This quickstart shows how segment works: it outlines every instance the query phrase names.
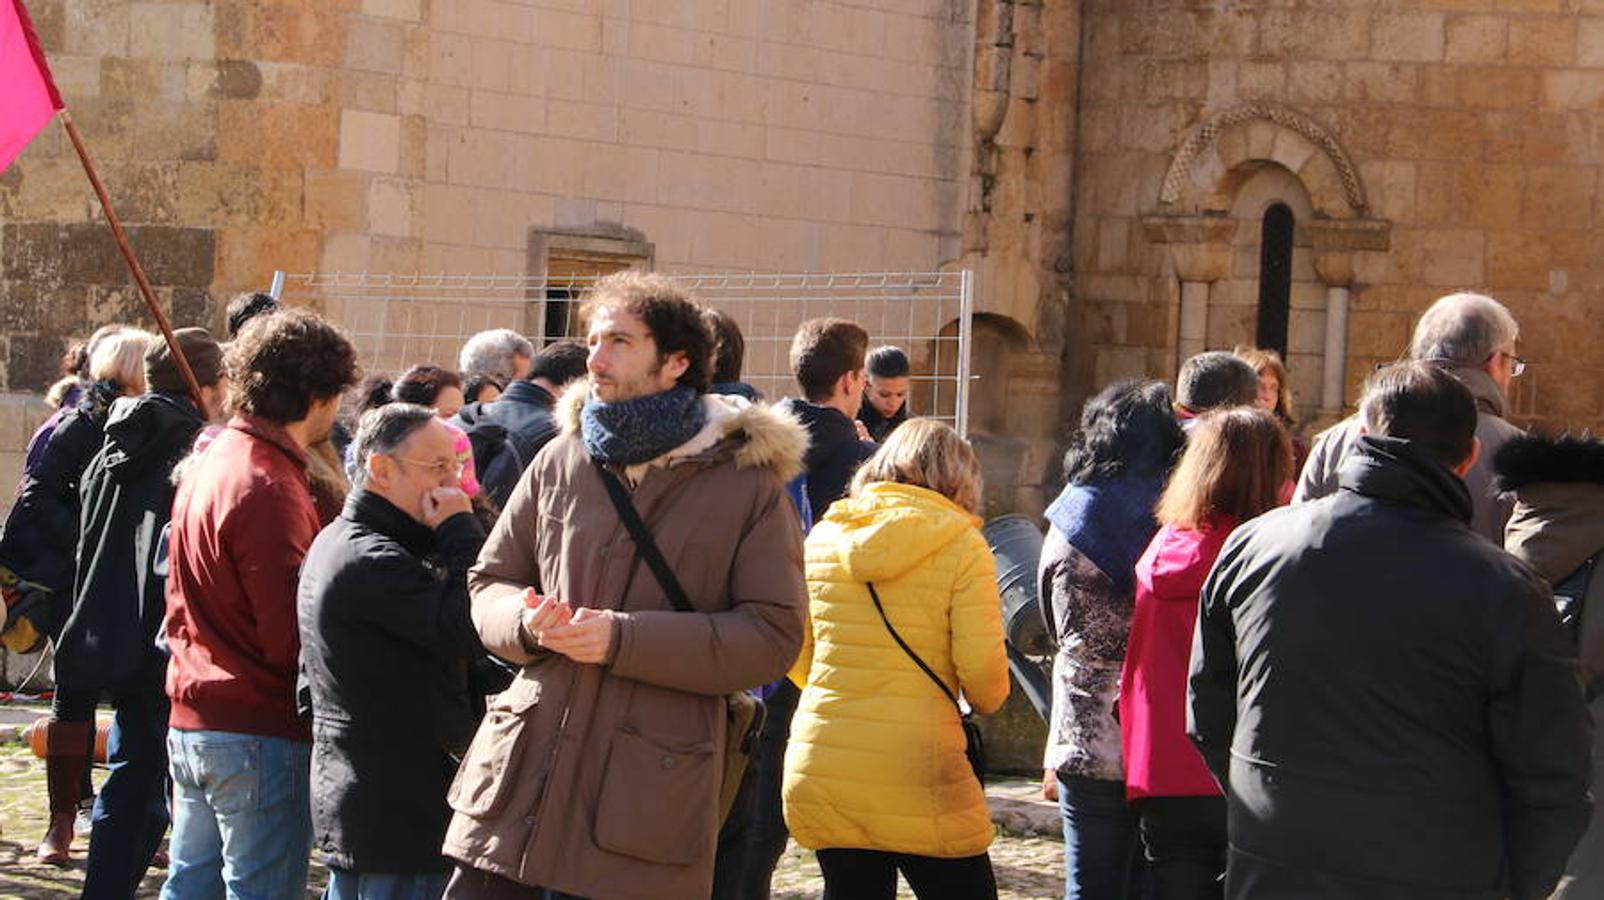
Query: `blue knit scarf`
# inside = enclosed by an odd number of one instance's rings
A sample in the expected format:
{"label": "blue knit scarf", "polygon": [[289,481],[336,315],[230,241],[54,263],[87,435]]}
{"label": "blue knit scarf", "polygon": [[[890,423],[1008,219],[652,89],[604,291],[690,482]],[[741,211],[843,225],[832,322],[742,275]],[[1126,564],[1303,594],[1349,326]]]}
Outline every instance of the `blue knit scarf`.
{"label": "blue knit scarf", "polygon": [[1134,582],[1134,567],[1157,530],[1153,511],[1163,487],[1162,477],[1125,474],[1087,484],[1069,484],[1047,510],[1046,517],[1068,541],[1109,577],[1116,589],[1122,592],[1129,590]]}
{"label": "blue knit scarf", "polygon": [[584,446],[591,456],[608,464],[630,466],[648,462],[686,443],[706,425],[707,413],[701,397],[692,388],[680,385],[663,392],[613,403],[600,402],[592,396],[584,405],[581,415],[581,435]]}

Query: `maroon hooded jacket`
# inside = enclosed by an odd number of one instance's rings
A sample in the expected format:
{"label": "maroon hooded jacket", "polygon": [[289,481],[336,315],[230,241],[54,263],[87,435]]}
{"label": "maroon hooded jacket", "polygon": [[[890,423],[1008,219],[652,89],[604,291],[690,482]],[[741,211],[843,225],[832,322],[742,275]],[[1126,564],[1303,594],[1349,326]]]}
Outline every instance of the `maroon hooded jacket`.
{"label": "maroon hooded jacket", "polygon": [[297,716],[295,698],[299,648],[296,600],[298,570],[320,525],[308,485],[307,455],[280,426],[262,419],[238,417],[203,451],[187,462],[175,500],[170,536],[166,618],[162,629],[171,655],[165,688],[172,702],[170,726],[177,729],[222,731],[311,742],[310,723]]}

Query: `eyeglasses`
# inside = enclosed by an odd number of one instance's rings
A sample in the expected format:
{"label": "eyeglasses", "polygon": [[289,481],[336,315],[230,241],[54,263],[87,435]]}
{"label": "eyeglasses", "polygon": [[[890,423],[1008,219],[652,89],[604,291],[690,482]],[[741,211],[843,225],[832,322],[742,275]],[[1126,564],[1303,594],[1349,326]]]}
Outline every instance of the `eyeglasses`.
{"label": "eyeglasses", "polygon": [[444,460],[428,461],[392,456],[391,458],[397,462],[418,466],[425,469],[431,474],[439,478],[449,477],[455,479],[459,479],[464,469],[464,463],[454,460]]}
{"label": "eyeglasses", "polygon": [[1523,374],[1526,368],[1527,363],[1524,359],[1506,351],[1496,351],[1489,359],[1489,361],[1500,356],[1508,358],[1512,363],[1512,368],[1511,373],[1512,377],[1517,377]]}

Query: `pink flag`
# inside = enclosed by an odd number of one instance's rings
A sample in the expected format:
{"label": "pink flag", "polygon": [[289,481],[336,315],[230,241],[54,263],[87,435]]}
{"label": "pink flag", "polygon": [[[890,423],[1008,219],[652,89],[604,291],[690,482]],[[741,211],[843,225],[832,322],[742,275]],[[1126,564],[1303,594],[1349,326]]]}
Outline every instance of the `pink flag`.
{"label": "pink flag", "polygon": [[4,171],[63,104],[51,77],[45,58],[22,0],[0,0],[0,87],[0,157],[0,171]]}

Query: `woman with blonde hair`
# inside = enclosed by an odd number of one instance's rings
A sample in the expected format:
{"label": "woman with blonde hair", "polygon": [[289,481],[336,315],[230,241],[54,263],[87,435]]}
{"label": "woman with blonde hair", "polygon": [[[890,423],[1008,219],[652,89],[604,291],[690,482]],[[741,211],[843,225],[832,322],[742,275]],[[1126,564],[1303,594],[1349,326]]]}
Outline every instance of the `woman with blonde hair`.
{"label": "woman with blonde hair", "polygon": [[1136,565],[1136,597],[1121,679],[1119,713],[1127,799],[1137,810],[1154,900],[1188,900],[1221,897],[1226,858],[1226,802],[1215,779],[1186,735],[1186,702],[1189,659],[1202,586],[1228,535],[1237,525],[1285,502],[1292,477],[1290,444],[1286,431],[1271,413],[1249,406],[1206,413],[1192,432],[1184,454],[1160,498],[1156,512],[1161,527]]}
{"label": "woman with blonde hair", "polygon": [[[143,393],[146,389],[145,356],[153,338],[149,333],[129,327],[101,336],[88,356],[89,383],[78,402],[53,429],[33,469],[26,473],[0,538],[0,566],[49,591],[25,612],[21,608],[6,632],[6,646],[14,650],[28,650],[26,645],[57,637],[69,611],[75,577],[80,505],[79,482],[91,459],[101,450],[107,418],[114,400]],[[88,774],[94,739],[94,723],[51,719],[46,740],[47,784],[51,816],[49,828],[36,853],[41,860],[53,863],[67,862],[79,802],[93,796]],[[57,714],[74,700],[57,693]]]}
{"label": "woman with blonde hair", "polygon": [[974,451],[953,429],[932,419],[910,419],[855,474],[849,496],[834,503],[806,540],[806,562],[811,622],[791,678],[803,688],[785,759],[783,795],[786,821],[797,843],[817,851],[827,900],[892,898],[899,870],[920,899],[996,897],[995,882],[987,850],[994,834],[981,784],[966,755],[966,740],[955,698],[960,695],[978,712],[992,712],[1004,703],[1009,685],[994,561],[977,527],[981,493],[980,465]]}

